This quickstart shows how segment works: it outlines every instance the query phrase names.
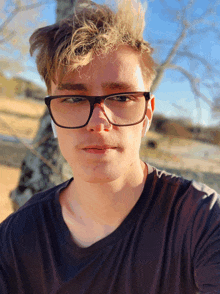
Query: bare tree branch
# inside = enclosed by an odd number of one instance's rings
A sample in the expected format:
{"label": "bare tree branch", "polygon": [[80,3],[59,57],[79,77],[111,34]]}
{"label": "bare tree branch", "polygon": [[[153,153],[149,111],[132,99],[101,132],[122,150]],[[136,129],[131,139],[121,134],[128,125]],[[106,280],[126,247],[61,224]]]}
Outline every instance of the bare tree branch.
{"label": "bare tree branch", "polygon": [[15,32],[10,32],[9,35],[4,38],[0,40],[0,45],[9,41],[15,36]]}
{"label": "bare tree branch", "polygon": [[214,100],[212,111],[213,111],[214,117],[218,117],[220,113],[220,97],[216,97]]}
{"label": "bare tree branch", "polygon": [[[164,9],[164,16],[169,18],[170,21],[178,25],[182,25],[182,29],[181,33],[174,43],[174,46],[171,40],[166,39],[157,41],[155,43],[162,47],[167,45],[171,48],[165,60],[158,66],[157,75],[151,90],[153,93],[158,87],[163,79],[166,69],[172,69],[180,72],[189,82],[192,92],[194,95],[198,111],[200,111],[200,99],[206,102],[211,108],[213,111],[213,103],[201,89],[200,91],[200,86],[208,83],[210,87],[206,86],[212,96],[215,97],[213,87],[215,88],[214,82],[220,74],[219,65],[220,63],[216,60],[211,60],[198,54],[193,52],[194,44],[197,45],[198,37],[205,36],[209,33],[214,33],[216,37],[219,41],[220,37],[219,22],[217,14],[217,8],[219,8],[220,0],[215,0],[207,3],[206,9],[199,15],[195,15],[195,0],[190,0],[186,2],[182,1],[177,1],[179,7],[172,8],[168,0],[161,0]],[[192,65],[196,70],[196,75],[187,70],[184,66],[182,67],[176,63],[181,60],[187,61],[187,59],[192,61]],[[176,10],[176,19],[174,19],[175,12]]]}
{"label": "bare tree branch", "polygon": [[208,60],[194,53],[187,51],[179,51],[175,54],[178,56],[187,57],[193,60],[197,60],[200,61],[201,65],[202,63],[204,67],[205,67],[208,72],[213,72],[213,73],[215,72],[219,74],[220,74],[220,72],[216,70],[212,64],[207,61]]}
{"label": "bare tree branch", "polygon": [[218,38],[219,36],[220,38],[220,32],[218,28],[216,27],[218,26],[208,26],[204,28],[197,28],[193,30],[189,30],[189,36],[198,35],[203,35],[201,34],[205,35],[210,32],[212,32],[216,34]]}
{"label": "bare tree branch", "polygon": [[192,26],[193,26],[206,22],[208,17],[213,15],[215,14],[217,9],[220,4],[220,1],[219,0],[215,2],[212,2],[214,1],[209,2],[209,4],[206,10],[205,11],[201,16],[197,18],[192,22]]}
{"label": "bare tree branch", "polygon": [[[187,32],[190,26],[186,19],[182,16],[181,18],[182,28],[183,26],[181,33],[172,47],[165,61],[159,66],[157,71],[157,75],[152,86],[151,91],[154,92],[156,92],[155,91],[163,79],[164,73],[167,67],[169,67],[170,63],[177,53],[178,50],[180,46],[186,37],[187,36]],[[183,14],[185,17],[186,11],[183,10]],[[190,2],[190,6],[193,4],[194,0]]]}
{"label": "bare tree branch", "polygon": [[196,99],[199,97],[204,101],[212,108],[213,106],[213,102],[201,92],[198,88],[198,79],[197,79],[185,69],[182,67],[174,64],[170,64],[169,67],[171,69],[177,70],[183,74],[185,76],[186,76],[190,83],[190,84],[192,91],[193,92]]}
{"label": "bare tree branch", "polygon": [[176,104],[177,103],[172,103],[172,107],[173,106],[177,109],[183,114],[185,115],[187,113],[189,116],[189,112],[188,109]]}
{"label": "bare tree branch", "polygon": [[157,73],[157,75],[151,88],[151,91],[154,92],[156,92],[155,91],[161,82],[163,78],[165,70],[171,62],[184,39],[186,38],[187,32],[187,26],[185,26],[182,31],[180,35],[177,39],[171,50],[166,59],[158,68]]}
{"label": "bare tree branch", "polygon": [[48,3],[47,1],[43,1],[41,2],[35,3],[19,7],[17,6],[11,13],[8,17],[0,26],[0,32],[4,30],[5,28],[13,19],[19,12],[24,11],[30,10],[38,7]]}

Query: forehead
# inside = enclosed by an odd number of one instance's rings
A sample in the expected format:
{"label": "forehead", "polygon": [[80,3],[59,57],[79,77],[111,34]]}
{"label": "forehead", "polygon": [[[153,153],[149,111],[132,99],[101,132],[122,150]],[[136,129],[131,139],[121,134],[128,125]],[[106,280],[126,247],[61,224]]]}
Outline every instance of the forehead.
{"label": "forehead", "polygon": [[64,85],[72,91],[71,84],[79,84],[83,85],[81,90],[86,90],[85,87],[88,88],[100,87],[105,88],[108,86],[113,89],[114,88],[123,87],[129,90],[147,90],[148,85],[146,85],[146,81],[144,82],[142,73],[140,55],[131,48],[127,46],[121,46],[118,50],[105,54],[95,55],[90,63],[75,70],[71,72],[71,67],[67,68],[65,73],[63,73],[62,77],[53,87],[55,86],[57,90],[62,90]]}

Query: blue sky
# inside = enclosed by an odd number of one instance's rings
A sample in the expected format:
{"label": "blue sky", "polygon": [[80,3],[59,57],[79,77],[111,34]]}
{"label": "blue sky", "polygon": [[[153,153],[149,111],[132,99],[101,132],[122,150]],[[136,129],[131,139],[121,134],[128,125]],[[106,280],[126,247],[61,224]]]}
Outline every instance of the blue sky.
{"label": "blue sky", "polygon": [[[212,125],[217,124],[217,120],[214,120],[210,111],[210,107],[204,102],[200,100],[201,114],[199,118],[194,97],[191,91],[189,82],[185,79],[184,80],[182,75],[175,71],[167,70],[165,74],[164,79],[155,93],[156,99],[156,109],[158,113],[162,113],[170,117],[184,117],[190,119],[195,123],[199,123],[203,125]],[[148,6],[146,17],[146,28],[144,34],[145,40],[149,40],[154,46],[156,59],[162,61],[170,49],[170,45],[180,32],[180,27],[172,21],[172,15],[166,16],[165,10],[163,10],[159,0],[149,0],[147,5],[145,1],[144,6]],[[216,59],[217,63],[220,45],[209,33],[190,40],[188,44],[193,48],[192,52],[211,62]],[[54,23],[55,19],[55,13],[56,7],[55,3],[42,6],[40,20],[48,24]],[[27,70],[19,74],[20,75],[38,84],[43,85],[43,82],[41,81],[37,72]],[[203,13],[209,0],[201,1],[196,0],[197,3],[193,9],[192,16],[197,17]],[[198,74],[199,76],[200,70],[197,64],[193,65],[189,65],[187,60],[183,60],[178,63],[190,70],[198,70]],[[187,0],[180,1],[173,0],[168,1],[172,8],[178,8],[179,2],[187,2]],[[26,66],[35,67],[34,60],[32,59],[28,59]],[[156,43],[160,39],[164,39],[167,43],[160,46]],[[207,95],[210,100],[212,98],[209,93],[204,89],[199,88]],[[220,8],[218,7],[217,13],[219,18],[220,12]],[[95,2],[100,3],[103,1],[97,0]],[[210,17],[207,21],[213,21]]]}

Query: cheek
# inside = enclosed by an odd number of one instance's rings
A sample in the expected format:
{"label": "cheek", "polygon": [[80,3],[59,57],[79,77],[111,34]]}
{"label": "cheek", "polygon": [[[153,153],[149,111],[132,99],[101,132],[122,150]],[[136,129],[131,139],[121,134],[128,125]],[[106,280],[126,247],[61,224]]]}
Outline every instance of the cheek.
{"label": "cheek", "polygon": [[141,142],[142,134],[142,128],[141,129],[139,125],[128,127],[131,128],[129,132],[124,136],[123,137],[123,142],[126,142],[125,146],[129,149],[134,150],[134,149],[138,149],[139,150]]}
{"label": "cheek", "polygon": [[68,161],[69,161],[70,155],[72,158],[74,154],[73,150],[76,143],[73,136],[69,134],[69,131],[64,129],[63,130],[57,129],[57,134],[59,147],[64,158]]}

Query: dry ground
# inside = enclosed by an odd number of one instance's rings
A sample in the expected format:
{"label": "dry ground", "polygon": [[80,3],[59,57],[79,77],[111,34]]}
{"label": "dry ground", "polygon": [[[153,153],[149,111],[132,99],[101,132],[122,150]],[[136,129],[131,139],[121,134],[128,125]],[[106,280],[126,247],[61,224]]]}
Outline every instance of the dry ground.
{"label": "dry ground", "polygon": [[13,212],[10,200],[8,196],[11,190],[12,190],[16,187],[19,177],[20,173],[20,169],[18,168],[14,168],[1,165],[0,166],[0,189],[1,193],[0,200],[0,212],[1,210],[0,217],[0,222],[2,222],[7,216]]}
{"label": "dry ground", "polygon": [[12,136],[16,135],[19,137],[31,139],[35,137],[39,124],[39,119],[43,114],[46,108],[45,104],[30,100],[20,100],[12,98],[8,98],[0,95],[0,134]]}

